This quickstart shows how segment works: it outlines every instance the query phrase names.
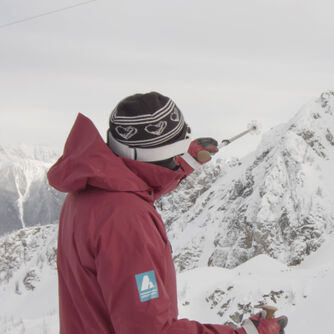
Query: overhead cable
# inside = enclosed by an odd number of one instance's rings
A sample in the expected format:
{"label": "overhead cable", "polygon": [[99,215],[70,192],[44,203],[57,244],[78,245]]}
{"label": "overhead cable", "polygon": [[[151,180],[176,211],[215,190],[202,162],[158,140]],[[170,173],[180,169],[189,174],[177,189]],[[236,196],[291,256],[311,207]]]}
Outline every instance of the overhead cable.
{"label": "overhead cable", "polygon": [[49,15],[77,7],[82,6],[98,0],[90,0],[88,1],[87,1],[79,3],[69,6],[57,9],[51,11],[45,12],[32,16],[28,17],[18,20],[10,22],[4,24],[0,24],[0,29],[6,28],[6,27],[14,25],[21,23],[39,18],[45,16]]}

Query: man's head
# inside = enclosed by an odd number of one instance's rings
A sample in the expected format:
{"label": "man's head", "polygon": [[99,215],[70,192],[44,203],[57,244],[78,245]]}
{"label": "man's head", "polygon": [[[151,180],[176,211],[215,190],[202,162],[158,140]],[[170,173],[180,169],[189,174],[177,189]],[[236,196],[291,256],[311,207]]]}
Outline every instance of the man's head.
{"label": "man's head", "polygon": [[156,92],[152,92],[145,94],[136,94],[123,99],[112,112],[109,120],[108,143],[113,152],[120,156],[136,160],[156,163],[164,166],[170,168],[169,164],[176,156],[186,152],[190,144],[189,133],[189,129],[184,120],[182,113],[171,99]]}

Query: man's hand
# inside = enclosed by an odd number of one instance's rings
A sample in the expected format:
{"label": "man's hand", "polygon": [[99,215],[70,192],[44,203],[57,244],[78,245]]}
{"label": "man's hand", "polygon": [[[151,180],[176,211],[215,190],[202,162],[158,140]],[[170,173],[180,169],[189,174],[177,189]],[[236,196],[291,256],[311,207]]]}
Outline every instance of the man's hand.
{"label": "man's hand", "polygon": [[288,317],[284,316],[278,318],[266,319],[265,316],[265,310],[259,313],[244,321],[242,328],[236,330],[236,333],[241,334],[285,334],[284,329],[287,325],[288,321]]}
{"label": "man's hand", "polygon": [[211,155],[212,155],[218,152],[218,143],[215,139],[208,137],[201,137],[203,138],[198,138],[191,142],[190,147],[189,145],[188,153],[194,158],[201,164],[203,164],[211,160]]}

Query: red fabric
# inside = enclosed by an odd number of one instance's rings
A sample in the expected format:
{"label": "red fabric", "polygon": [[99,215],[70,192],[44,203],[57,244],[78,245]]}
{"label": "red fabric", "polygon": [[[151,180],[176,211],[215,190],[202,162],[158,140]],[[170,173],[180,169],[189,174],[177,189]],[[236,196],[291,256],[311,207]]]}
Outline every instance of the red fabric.
{"label": "red fabric", "polygon": [[259,334],[279,334],[280,332],[280,327],[276,319],[262,319],[259,321],[259,325],[257,327]]}
{"label": "red fabric", "polygon": [[[184,334],[188,333],[205,334],[231,334],[235,331],[230,327],[219,325],[205,325],[184,319],[178,321],[176,282],[176,277],[169,244],[163,222],[152,204],[162,194],[172,190],[192,169],[183,162],[177,172],[152,164],[120,158],[114,155],[103,141],[92,122],[83,115],[79,115],[67,140],[63,155],[49,171],[48,176],[50,184],[60,191],[68,192],[60,217],[57,261],[59,282],[60,334]],[[159,293],[159,297],[141,303],[135,276],[154,270]]]}
{"label": "red fabric", "polygon": [[279,321],[285,319],[286,321],[283,327],[285,326],[287,322],[287,317],[284,316],[277,318],[270,319],[262,318],[261,312],[251,317],[250,319],[255,321],[257,323],[256,327],[259,333],[260,334],[277,334],[284,333],[283,328],[281,332],[281,327],[279,323]]}
{"label": "red fabric", "polygon": [[247,334],[245,330],[243,329],[245,328],[240,328],[235,331],[237,334]]}

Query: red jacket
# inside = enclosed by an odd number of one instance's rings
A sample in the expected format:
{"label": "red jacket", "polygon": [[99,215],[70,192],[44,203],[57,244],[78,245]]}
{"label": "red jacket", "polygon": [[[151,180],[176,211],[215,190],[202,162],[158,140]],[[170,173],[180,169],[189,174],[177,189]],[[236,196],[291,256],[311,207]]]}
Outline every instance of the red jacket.
{"label": "red jacket", "polygon": [[69,193],[64,203],[60,219],[58,245],[58,265],[60,316],[60,334],[183,334],[190,333],[231,334],[235,332],[231,327],[219,325],[205,325],[184,319],[178,321],[176,282],[176,276],[170,248],[163,222],[154,207],[154,200],[178,186],[178,182],[193,170],[183,161],[179,170],[175,172],[160,166],[117,157],[106,145],[91,121],[80,113],[66,143],[63,155],[49,171],[48,176],[50,184],[60,191]]}

